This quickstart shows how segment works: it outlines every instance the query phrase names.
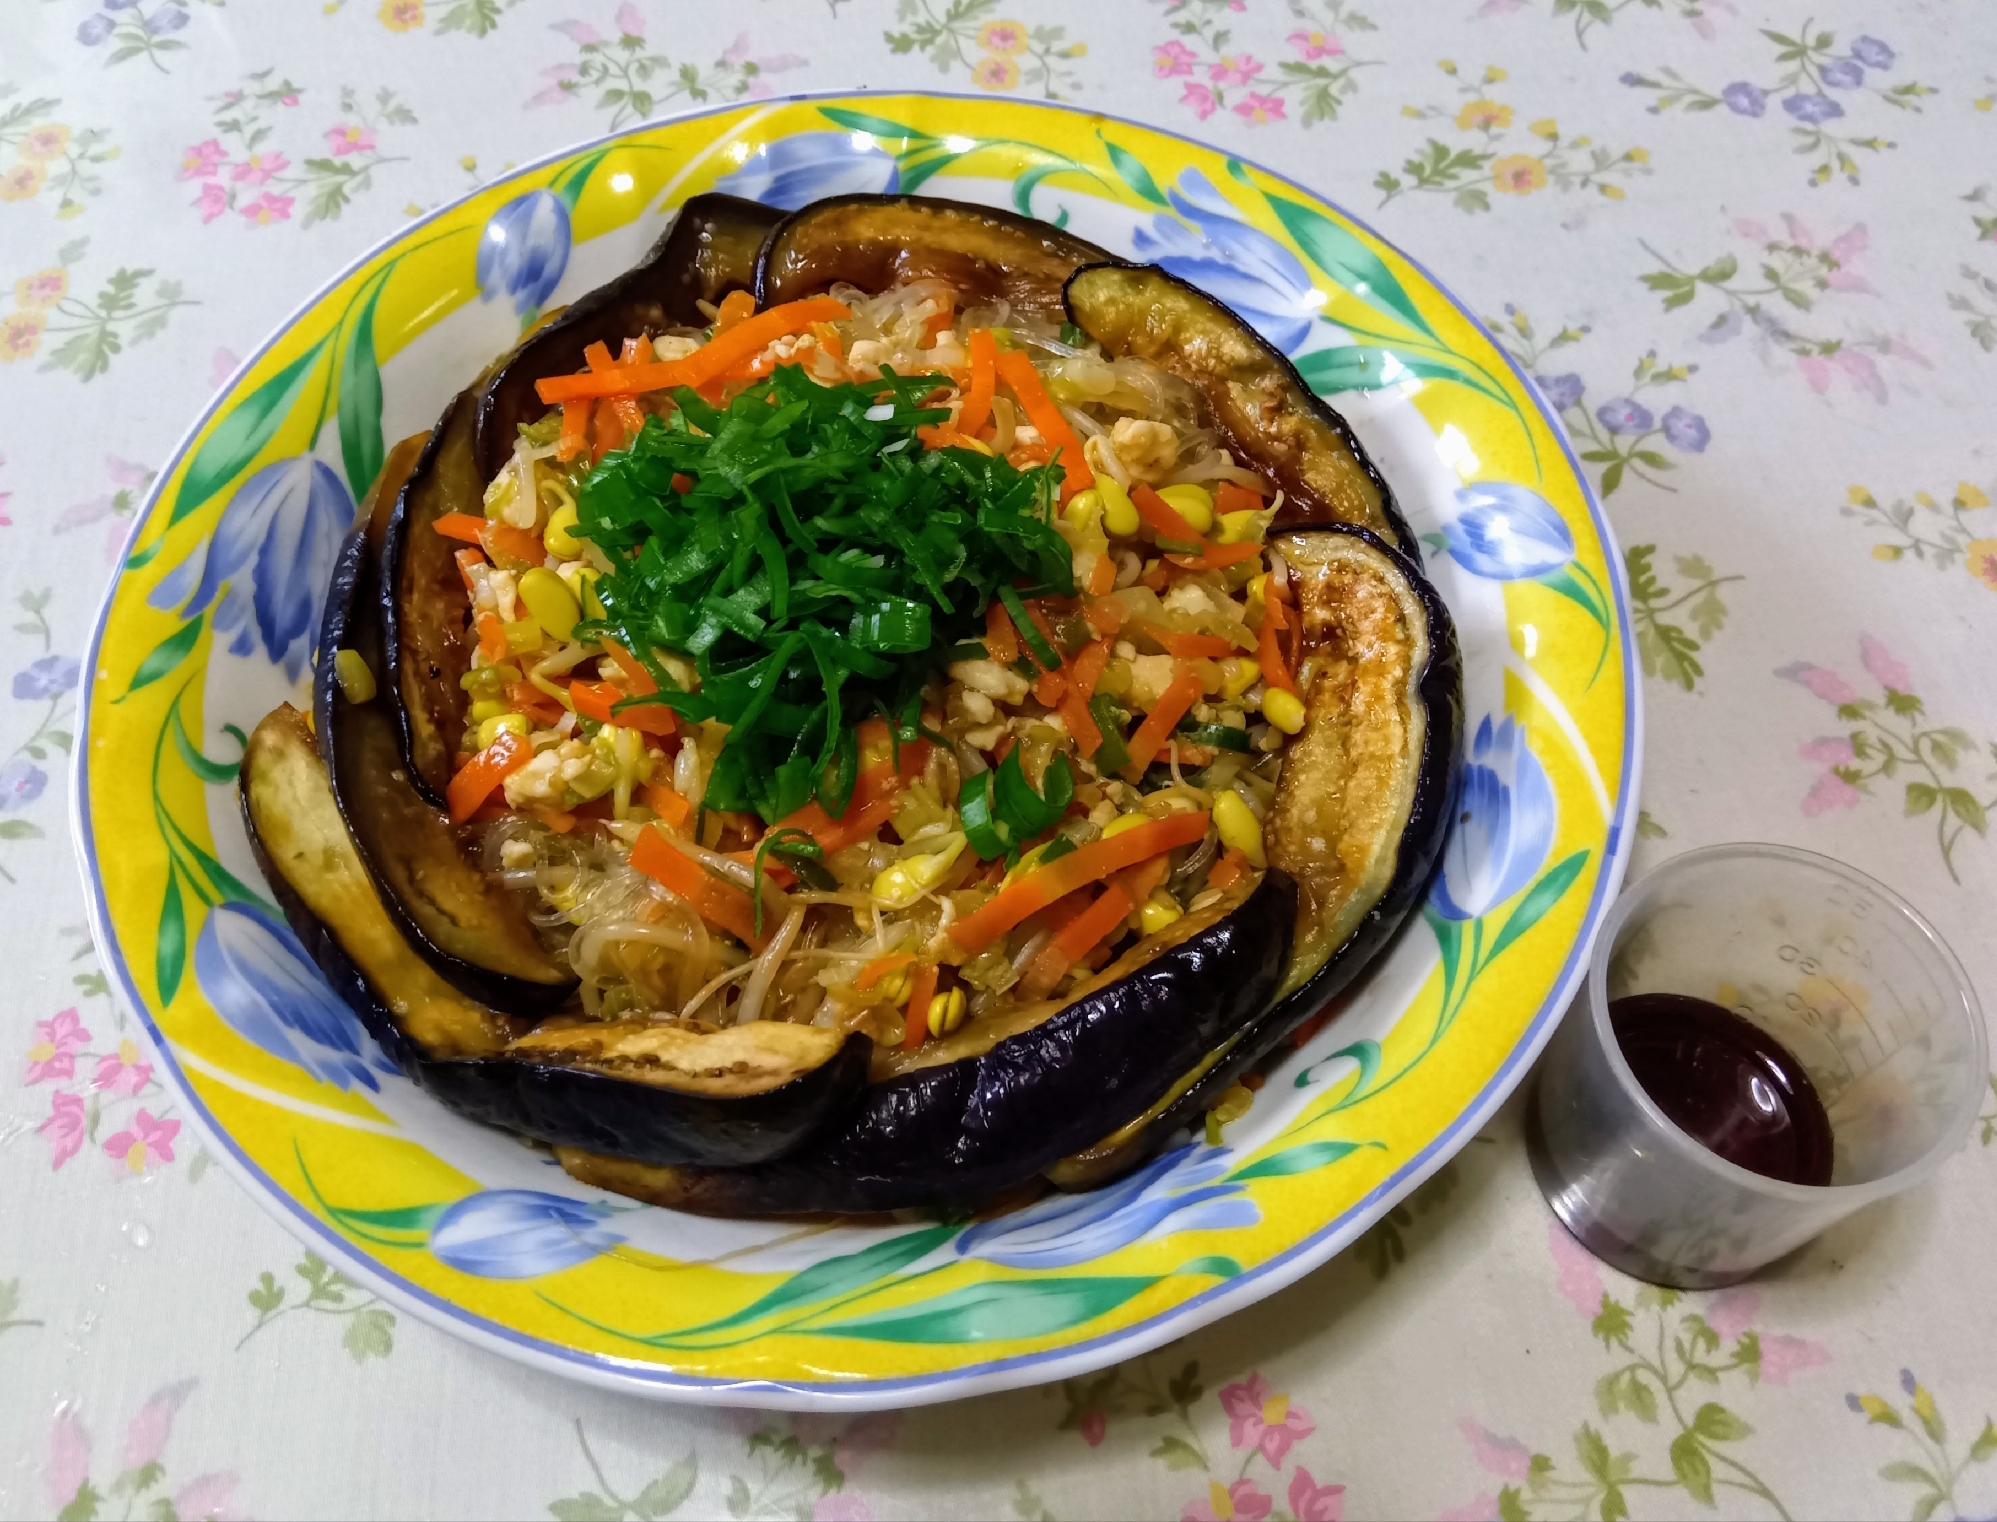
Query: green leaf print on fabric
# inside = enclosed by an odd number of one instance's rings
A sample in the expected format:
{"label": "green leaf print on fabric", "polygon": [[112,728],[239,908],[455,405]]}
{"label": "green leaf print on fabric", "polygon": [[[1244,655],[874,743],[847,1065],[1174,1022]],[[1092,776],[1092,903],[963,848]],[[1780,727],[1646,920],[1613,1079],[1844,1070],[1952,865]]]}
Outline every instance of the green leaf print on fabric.
{"label": "green leaf print on fabric", "polygon": [[1623,13],[1638,5],[1651,12],[1665,10],[1675,17],[1699,25],[1704,35],[1711,36],[1711,22],[1706,19],[1713,0],[1552,0],[1550,15],[1556,19],[1572,16],[1575,39],[1585,51],[1588,47],[1588,34],[1594,27],[1612,23]]}
{"label": "green leaf print on fabric", "polygon": [[[1729,610],[1717,591],[1720,586],[1745,579],[1739,575],[1719,576],[1703,557],[1682,554],[1674,559],[1675,570],[1690,584],[1682,589],[1664,584],[1654,569],[1655,544],[1631,545],[1624,556],[1643,672],[1693,692],[1706,671],[1697,657],[1703,645],[1723,628]],[[1680,611],[1690,627],[1669,616]]]}
{"label": "green leaf print on fabric", "polygon": [[393,1351],[393,1332],[397,1322],[378,1297],[367,1291],[309,1251],[291,1272],[302,1282],[302,1290],[282,1282],[270,1271],[264,1271],[245,1298],[257,1315],[256,1323],[235,1343],[238,1352],[275,1320],[303,1311],[344,1321],[341,1344],[354,1363],[387,1358]]}
{"label": "green leaf print on fabric", "polygon": [[19,1278],[0,1281],[0,1337],[13,1330],[41,1327],[44,1323],[40,1320],[21,1316],[22,1302]]}
{"label": "green leaf print on fabric", "polygon": [[1997,522],[1992,522],[1990,493],[1966,479],[1959,482],[1945,505],[1924,489],[1883,504],[1863,485],[1850,486],[1839,516],[1859,520],[1879,536],[1871,547],[1872,558],[1891,563],[1909,559],[1946,571],[1960,561],[1975,579],[1997,591],[1997,571],[1988,564],[1997,547]]}
{"label": "green leaf print on fabric", "polygon": [[692,1451],[665,1468],[627,1499],[611,1486],[589,1443],[579,1417],[574,1424],[579,1445],[598,1487],[550,1502],[546,1510],[559,1522],[624,1522],[628,1519],[651,1522],[672,1516],[690,1498],[698,1479],[698,1460]]}
{"label": "green leaf print on fabric", "polygon": [[1378,66],[1379,61],[1355,56],[1348,45],[1357,34],[1375,31],[1375,23],[1346,0],[1289,0],[1290,16],[1300,25],[1284,39],[1297,56],[1277,60],[1272,71],[1236,41],[1230,17],[1243,9],[1235,0],[1182,0],[1168,7],[1174,39],[1152,48],[1152,73],[1163,82],[1185,79],[1178,102],[1204,122],[1219,111],[1228,111],[1252,127],[1293,120],[1306,127],[1334,120],[1360,89],[1359,70]]}
{"label": "green leaf print on fabric", "polygon": [[1894,1402],[1874,1394],[1846,1394],[1846,1404],[1851,1411],[1866,1417],[1868,1426],[1883,1426],[1898,1432],[1916,1459],[1891,1461],[1879,1469],[1878,1475],[1891,1483],[1917,1487],[1908,1513],[1913,1522],[1925,1522],[1939,1513],[1952,1519],[1961,1516],[1956,1489],[1969,1467],[1988,1463],[1997,1453],[1997,1422],[1986,1416],[1981,1428],[1959,1457],[1954,1456],[1955,1443],[1934,1395],[1905,1367],[1899,1375],[1900,1390],[1908,1402],[1904,1412]]}
{"label": "green leaf print on fabric", "polygon": [[54,118],[63,101],[54,97],[33,97],[9,101],[19,87],[0,83],[0,149],[13,149],[17,161],[0,175],[0,202],[19,203],[39,198],[44,191],[53,193],[57,217],[66,221],[84,212],[83,198],[100,196],[104,184],[99,166],[119,158],[121,150],[111,142],[109,131],[101,128],[75,128]]}

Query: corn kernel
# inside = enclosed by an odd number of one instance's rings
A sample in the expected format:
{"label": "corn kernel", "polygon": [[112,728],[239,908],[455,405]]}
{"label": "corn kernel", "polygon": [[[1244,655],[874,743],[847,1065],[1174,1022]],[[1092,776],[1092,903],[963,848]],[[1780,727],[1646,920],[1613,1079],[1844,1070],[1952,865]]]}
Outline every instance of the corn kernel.
{"label": "corn kernel", "polygon": [[1232,788],[1224,788],[1216,794],[1213,809],[1213,820],[1223,846],[1241,851],[1257,869],[1266,867],[1267,861],[1261,825],[1240,794]]}
{"label": "corn kernel", "polygon": [[1154,892],[1141,907],[1140,918],[1142,932],[1148,936],[1164,929],[1182,917],[1184,911],[1170,894],[1161,889]]}
{"label": "corn kernel", "polygon": [[1150,821],[1150,816],[1140,812],[1132,812],[1119,815],[1104,828],[1102,838],[1108,839],[1126,832]]}
{"label": "corn kernel", "polygon": [[967,1003],[964,990],[960,987],[932,997],[927,1014],[928,1028],[932,1036],[948,1035],[962,1025],[966,1017]]}
{"label": "corn kernel", "polygon": [[1243,1085],[1235,1084],[1225,1091],[1209,1112],[1216,1122],[1222,1125],[1228,1124],[1245,1116],[1252,1106],[1254,1099],[1253,1092]]}
{"label": "corn kernel", "polygon": [[1135,506],[1126,490],[1108,475],[1098,475],[1096,489],[1101,498],[1103,506],[1102,522],[1105,532],[1111,536],[1128,538],[1138,534],[1141,522]]}
{"label": "corn kernel", "polygon": [[1230,699],[1239,697],[1258,681],[1262,672],[1259,662],[1251,658],[1239,657],[1229,657],[1221,663],[1223,672],[1222,695]]}
{"label": "corn kernel", "polygon": [[1221,543],[1237,543],[1260,537],[1255,532],[1261,513],[1253,508],[1220,514],[1221,531],[1218,537]]}
{"label": "corn kernel", "polygon": [[480,724],[477,737],[478,748],[482,751],[494,744],[502,732],[510,732],[523,737],[529,733],[530,725],[525,715],[507,712],[486,719]]}
{"label": "corn kernel", "polygon": [[1214,520],[1212,495],[1203,487],[1194,483],[1184,483],[1159,488],[1158,495],[1180,513],[1197,532],[1204,534],[1211,528]]}
{"label": "corn kernel", "polygon": [[1288,735],[1296,735],[1303,729],[1306,716],[1304,706],[1296,696],[1282,689],[1273,688],[1265,693],[1262,704],[1262,713],[1276,728]]}
{"label": "corn kernel", "polygon": [[559,575],[544,567],[534,567],[521,574],[518,584],[518,598],[524,603],[538,625],[564,643],[572,637],[575,624],[582,617],[579,600]]}
{"label": "corn kernel", "polygon": [[1076,494],[1064,511],[1064,516],[1071,525],[1086,532],[1093,518],[1104,509],[1104,498],[1099,489],[1091,488]]}
{"label": "corn kernel", "polygon": [[470,705],[469,716],[475,724],[482,724],[486,721],[512,711],[506,702],[496,699],[482,699]]}
{"label": "corn kernel", "polygon": [[967,837],[960,831],[949,834],[942,848],[936,852],[909,857],[897,862],[877,875],[871,890],[873,900],[886,909],[905,909],[914,905],[926,893],[941,883],[967,844]]}
{"label": "corn kernel", "polygon": [[335,674],[343,693],[349,702],[359,704],[371,701],[377,692],[377,686],[372,670],[357,650],[341,648],[335,654]]}
{"label": "corn kernel", "polygon": [[572,505],[563,505],[552,513],[543,535],[544,545],[551,555],[564,559],[574,559],[582,553],[581,542],[573,535],[579,521],[577,509]]}

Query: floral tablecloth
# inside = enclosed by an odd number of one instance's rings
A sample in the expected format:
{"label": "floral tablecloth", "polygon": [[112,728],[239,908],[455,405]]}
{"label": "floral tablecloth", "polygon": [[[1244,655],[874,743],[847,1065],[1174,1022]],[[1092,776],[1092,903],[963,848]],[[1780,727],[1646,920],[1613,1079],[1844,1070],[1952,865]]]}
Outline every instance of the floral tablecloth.
{"label": "floral tablecloth", "polygon": [[1910,895],[1994,993],[1997,801],[1997,110],[1997,9],[1929,0],[1103,0],[1087,7],[1050,0],[362,0],[9,0],[0,21],[0,577],[11,706],[0,707],[0,895],[8,970],[0,1101],[0,1511],[9,1516],[1085,1517],[1970,1516],[1997,1512],[1997,1106],[1934,1187],[1856,1217],[1750,1288],[1675,1297],[1604,1271],[1562,1235],[1530,1182],[1514,1106],[1346,1256],[1251,1310],[1143,1359],[1070,1384],[907,1413],[813,1419],[636,1404],[514,1368],[401,1316],[300,1248],[211,1165],[109,994],[88,934],[64,816],[79,649],[152,472],[211,391],[300,298],[384,234],[504,168],[581,137],[690,105],[817,87],[933,88],[1054,97],[1194,133],[1312,182],[1434,267],[1476,308],[1562,412],[1623,541],[1647,684],[1645,806],[1634,870],[1711,840],[1772,838],[1836,854]]}

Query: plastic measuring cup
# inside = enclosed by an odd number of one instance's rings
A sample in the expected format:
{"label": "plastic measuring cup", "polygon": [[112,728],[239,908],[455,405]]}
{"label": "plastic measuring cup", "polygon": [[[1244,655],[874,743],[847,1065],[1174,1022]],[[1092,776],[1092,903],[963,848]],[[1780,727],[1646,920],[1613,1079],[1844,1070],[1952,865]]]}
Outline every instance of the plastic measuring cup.
{"label": "plastic measuring cup", "polygon": [[[1800,1245],[1859,1207],[1922,1183],[1964,1141],[1979,1112],[1987,1068],[1987,1039],[1980,1009],[1962,967],[1929,923],[1892,891],[1855,870],[1813,853],[1769,844],[1733,844],[1695,850],[1667,861],[1625,892],[1601,928],[1583,989],[1546,1051],[1528,1113],[1529,1151],[1539,1185],[1565,1227],[1595,1255],[1639,1278],[1676,1287],[1706,1288],[1735,1282]],[[1723,1005],[1777,1040],[1803,1066],[1829,1114],[1835,1147],[1831,1184],[1819,1187],[1782,1182],[1737,1166],[1714,1154],[1674,1124],[1638,1084],[1611,1031],[1610,1000],[1643,993],[1687,994]]]}

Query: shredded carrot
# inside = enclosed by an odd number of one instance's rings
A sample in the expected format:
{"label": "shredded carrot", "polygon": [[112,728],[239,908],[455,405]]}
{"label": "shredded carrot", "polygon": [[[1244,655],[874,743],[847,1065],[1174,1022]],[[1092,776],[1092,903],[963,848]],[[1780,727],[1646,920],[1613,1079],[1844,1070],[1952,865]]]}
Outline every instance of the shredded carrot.
{"label": "shredded carrot", "polygon": [[[1030,621],[1043,640],[1056,653],[1056,665],[1054,669],[1059,669],[1063,663],[1061,655],[1062,645],[1054,633],[1041,600],[1035,599],[1023,603]],[[1040,658],[1034,654],[1033,659],[1036,666],[1040,665]]]}
{"label": "shredded carrot", "polygon": [[1068,687],[1068,676],[1062,669],[1042,673],[1036,680],[1032,689],[1035,699],[1047,708],[1059,708]]}
{"label": "shredded carrot", "polygon": [[1116,835],[1098,839],[1020,877],[977,910],[954,923],[948,932],[958,945],[975,956],[1027,918],[1066,895],[1125,868],[1203,838],[1210,822],[1209,813],[1178,813],[1141,824]]}
{"label": "shredded carrot", "polygon": [[844,849],[870,836],[892,817],[899,788],[922,772],[931,748],[930,741],[918,740],[901,745],[901,765],[899,771],[892,760],[869,767],[860,774],[845,813],[835,819],[814,799],[777,823],[775,829],[799,829],[810,835],[827,854]]}
{"label": "shredded carrot", "polygon": [[634,438],[643,428],[646,414],[634,398],[621,396],[607,399],[604,404],[615,416],[626,440]]}
{"label": "shredded carrot", "polygon": [[1253,870],[1252,864],[1243,852],[1234,847],[1228,847],[1221,857],[1209,871],[1207,881],[1208,888],[1225,888]]}
{"label": "shredded carrot", "polygon": [[1172,630],[1154,622],[1138,620],[1131,626],[1162,647],[1168,653],[1179,658],[1218,658],[1234,654],[1236,649],[1231,641],[1221,636],[1190,634]]}
{"label": "shredded carrot", "polygon": [[529,806],[524,811],[558,834],[570,833],[576,828],[578,821],[576,815],[566,811],[533,806]]}
{"label": "shredded carrot", "polygon": [[689,903],[701,917],[760,952],[768,938],[755,932],[754,904],[747,892],[714,876],[671,843],[658,829],[649,827],[641,832],[630,854],[630,866],[650,876]]}
{"label": "shredded carrot", "polygon": [[564,463],[572,461],[580,456],[588,446],[588,428],[594,403],[585,398],[563,402],[561,429],[558,439],[557,459]]}
{"label": "shredded carrot", "polygon": [[1030,964],[1020,984],[1021,994],[1026,999],[1044,998],[1076,962],[1115,932],[1135,907],[1128,893],[1113,882],[1082,912],[1046,943]]}
{"label": "shredded carrot", "polygon": [[1140,516],[1149,524],[1160,538],[1193,546],[1203,554],[1209,547],[1198,531],[1149,484],[1138,481],[1132,485],[1129,495]]}
{"label": "shredded carrot", "polygon": [[1163,592],[1169,579],[1169,568],[1163,558],[1150,561],[1146,566],[1139,582],[1155,592]]}
{"label": "shredded carrot", "polygon": [[716,335],[725,332],[754,315],[756,303],[753,294],[746,290],[737,290],[727,294],[719,304],[715,324]]}
{"label": "shredded carrot", "polygon": [[677,495],[687,495],[694,489],[694,478],[681,472],[674,472],[670,479],[671,488]]}
{"label": "shredded carrot", "polygon": [[957,427],[947,424],[918,426],[916,433],[926,450],[949,448],[967,448],[979,453],[990,453]]}
{"label": "shredded carrot", "polygon": [[891,973],[916,961],[913,953],[897,952],[874,958],[864,965],[854,981],[854,986],[861,990],[869,990]]}
{"label": "shredded carrot", "polygon": [[[773,856],[766,856],[761,869],[765,880],[780,889],[787,890],[798,882],[797,876]],[[752,849],[722,853],[729,858],[753,869],[755,862],[755,853]]]}
{"label": "shredded carrot", "polygon": [[1273,595],[1266,595],[1264,602],[1264,614],[1260,630],[1258,655],[1263,680],[1268,686],[1281,689],[1295,695],[1297,690],[1285,658],[1279,637],[1283,630],[1288,614],[1283,602]]}
{"label": "shredded carrot", "polygon": [[1113,589],[1118,569],[1116,562],[1106,553],[1099,556],[1091,566],[1086,582],[1086,590],[1093,598],[1103,598]]}
{"label": "shredded carrot", "polygon": [[632,695],[612,684],[572,680],[569,689],[570,698],[578,715],[595,721],[662,737],[674,734],[677,730],[677,722],[672,709],[663,704],[643,704],[617,713],[613,705]]}
{"label": "shredded carrot", "polygon": [[1081,442],[1047,391],[1029,357],[1021,350],[1011,350],[995,355],[996,373],[1013,391],[1030,422],[1053,449],[1066,474],[1061,493],[1063,501],[1094,484],[1093,473],[1085,462]]}
{"label": "shredded carrot", "polygon": [[696,387],[717,379],[750,360],[777,339],[808,330],[814,322],[838,320],[852,315],[849,306],[831,297],[814,297],[775,306],[736,324],[681,360],[624,366],[587,374],[546,377],[538,381],[536,389],[543,403],[550,404],[581,398],[639,394],[686,385]]}
{"label": "shredded carrot", "polygon": [[1085,619],[1098,634],[1106,638],[1115,634],[1127,619],[1128,614],[1124,604],[1115,598],[1098,595],[1092,597],[1083,604],[1082,611]]}
{"label": "shredded carrot", "polygon": [[1102,744],[1102,734],[1088,703],[1111,653],[1110,642],[1105,638],[1094,641],[1077,654],[1073,661],[1065,691],[1058,705],[1058,710],[1083,759],[1091,759]]}
{"label": "shredded carrot", "polygon": [[956,426],[963,434],[976,436],[989,420],[992,398],[995,390],[997,349],[992,333],[987,327],[971,330],[969,337],[970,381],[965,390]]}
{"label": "shredded carrot", "polygon": [[526,766],[535,753],[526,738],[503,730],[494,742],[457,770],[447,785],[446,796],[449,814],[454,823],[463,823],[474,815],[508,776]]}
{"label": "shredded carrot", "polygon": [[625,443],[623,421],[616,410],[607,405],[596,410],[592,461],[599,463],[610,452],[619,448]]}
{"label": "shredded carrot", "polygon": [[538,727],[544,728],[559,722],[566,709],[557,700],[528,682],[512,683],[506,689],[506,697],[511,707],[524,715]]}
{"label": "shredded carrot", "polygon": [[1169,858],[1163,854],[1113,875],[1110,881],[1126,890],[1134,905],[1142,905],[1165,880],[1170,868]]}
{"label": "shredded carrot", "polygon": [[500,520],[482,521],[480,542],[489,556],[496,562],[510,561],[531,567],[541,565],[546,557],[546,551],[542,541],[532,534]]}
{"label": "shredded carrot", "polygon": [[830,323],[820,321],[812,323],[810,330],[821,349],[837,359],[843,359],[843,343],[837,329]]}
{"label": "shredded carrot", "polygon": [[1168,740],[1174,728],[1201,695],[1203,688],[1199,674],[1181,665],[1178,673],[1160,696],[1138,728],[1126,743],[1131,758],[1122,773],[1128,780],[1137,781]]}
{"label": "shredded carrot", "polygon": [[942,310],[929,316],[924,322],[924,339],[933,341],[936,336],[952,327],[954,323],[954,296],[946,294],[943,298],[944,304]]}
{"label": "shredded carrot", "polygon": [[479,545],[487,520],[481,516],[460,512],[453,512],[441,515],[434,521],[433,527],[441,536]]}
{"label": "shredded carrot", "polygon": [[645,784],[641,797],[645,805],[669,824],[677,827],[683,825],[692,812],[692,805],[678,792],[662,783]]}
{"label": "shredded carrot", "polygon": [[476,549],[463,549],[456,552],[454,559],[460,571],[462,580],[468,593],[475,591],[475,581],[472,573],[473,569],[487,564],[485,557]]}
{"label": "shredded carrot", "polygon": [[656,694],[658,690],[656,683],[648,671],[631,653],[615,642],[604,639],[603,644],[606,652],[610,655],[634,694],[648,696]]}
{"label": "shredded carrot", "polygon": [[1218,570],[1255,558],[1261,553],[1263,546],[1253,542],[1239,542],[1232,544],[1210,544],[1199,556],[1174,554],[1167,556],[1175,565],[1198,571]]}
{"label": "shredded carrot", "polygon": [[476,626],[480,651],[485,655],[489,663],[495,665],[504,660],[508,652],[503,624],[496,614],[485,613],[477,615]]}
{"label": "shredded carrot", "polygon": [[614,371],[617,367],[605,343],[597,341],[585,346],[584,359],[592,373],[600,375]]}
{"label": "shredded carrot", "polygon": [[1215,514],[1224,514],[1237,511],[1261,509],[1264,505],[1263,497],[1251,489],[1237,482],[1223,481],[1217,484],[1215,495]]}
{"label": "shredded carrot", "polygon": [[905,1019],[904,1050],[915,1050],[920,1048],[929,1037],[928,1010],[936,989],[939,969],[936,964],[926,962],[917,965],[912,975]]}
{"label": "shredded carrot", "polygon": [[1017,634],[1001,600],[995,595],[987,606],[985,643],[989,658],[1008,667],[1019,658],[1020,648]]}

